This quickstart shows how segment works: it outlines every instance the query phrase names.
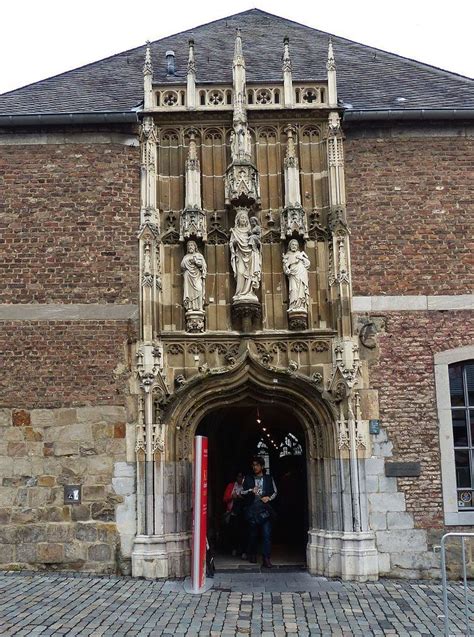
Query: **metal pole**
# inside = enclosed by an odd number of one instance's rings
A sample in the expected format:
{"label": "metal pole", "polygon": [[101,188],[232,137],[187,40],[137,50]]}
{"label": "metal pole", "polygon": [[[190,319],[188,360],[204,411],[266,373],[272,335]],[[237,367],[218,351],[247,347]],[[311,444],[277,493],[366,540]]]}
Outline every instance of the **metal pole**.
{"label": "metal pole", "polygon": [[465,611],[466,619],[466,633],[467,637],[470,637],[469,618],[468,598],[467,583],[467,574],[465,554],[465,538],[463,535],[461,539],[462,543],[462,550],[463,572],[464,598]]}
{"label": "metal pole", "polygon": [[447,584],[446,569],[445,546],[445,540],[448,535],[444,535],[441,540],[441,559],[442,581],[443,604],[444,622],[444,633],[445,637],[449,637],[449,626],[448,605]]}

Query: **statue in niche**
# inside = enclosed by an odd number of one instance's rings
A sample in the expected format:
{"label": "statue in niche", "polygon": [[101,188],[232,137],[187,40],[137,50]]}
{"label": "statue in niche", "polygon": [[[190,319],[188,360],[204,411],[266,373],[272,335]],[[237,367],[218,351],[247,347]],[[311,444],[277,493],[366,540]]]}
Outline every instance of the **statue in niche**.
{"label": "statue in niche", "polygon": [[309,301],[308,271],[310,266],[310,261],[306,253],[300,250],[299,244],[296,239],[292,239],[289,243],[287,252],[283,256],[283,267],[284,273],[288,276],[289,286],[289,301],[288,312],[307,312]]}
{"label": "statue in niche", "polygon": [[181,267],[184,282],[183,289],[183,305],[187,313],[190,312],[203,312],[205,297],[205,280],[207,273],[207,268],[205,260],[203,256],[199,251],[196,242],[191,240],[187,242],[187,252],[181,262]]}
{"label": "statue in niche", "polygon": [[232,301],[244,301],[259,302],[253,290],[259,289],[261,274],[261,229],[256,216],[249,220],[247,208],[238,208],[235,220],[235,226],[231,229],[230,240],[231,263],[236,283],[236,291]]}

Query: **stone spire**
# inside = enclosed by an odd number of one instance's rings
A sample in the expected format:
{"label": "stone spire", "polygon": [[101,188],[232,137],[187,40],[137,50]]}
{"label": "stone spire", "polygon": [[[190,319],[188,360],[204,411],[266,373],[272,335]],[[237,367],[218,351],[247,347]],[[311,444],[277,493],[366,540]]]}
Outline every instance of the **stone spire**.
{"label": "stone spire", "polygon": [[328,86],[328,103],[330,107],[337,107],[337,89],[336,70],[336,66],[332,42],[332,40],[330,37],[328,47],[328,57],[326,66],[327,70]]}
{"label": "stone spire", "polygon": [[299,167],[295,137],[296,135],[296,130],[293,126],[289,125],[284,129],[287,136],[287,150],[284,162],[285,205],[281,214],[281,239],[286,239],[292,237],[298,237],[304,239],[308,239],[308,234],[306,214],[302,206]]}
{"label": "stone spire", "polygon": [[233,78],[234,100],[234,116],[233,118],[234,124],[239,123],[243,124],[247,122],[246,105],[246,70],[242,47],[242,42],[240,29],[237,29],[237,32],[235,42],[233,64]]}
{"label": "stone spire", "polygon": [[191,129],[190,136],[188,157],[185,163],[186,175],[185,183],[186,185],[186,195],[185,208],[201,208],[201,195],[200,172],[200,165],[197,154],[197,148],[195,136],[195,131]]}
{"label": "stone spire", "polygon": [[197,131],[193,129],[188,130],[189,138],[189,147],[188,156],[185,163],[185,207],[180,216],[180,230],[179,241],[185,241],[189,239],[207,241],[207,227],[205,211],[202,210],[201,187],[201,176],[196,139]]}
{"label": "stone spire", "polygon": [[285,36],[284,41],[283,66],[282,67],[283,72],[284,88],[284,103],[285,107],[290,107],[294,105],[293,96],[292,73],[292,67],[290,55],[289,44],[289,38]]}
{"label": "stone spire", "polygon": [[252,163],[252,151],[251,136],[248,127],[246,105],[246,88],[245,65],[242,48],[241,30],[237,30],[233,62],[233,91],[234,95],[233,112],[233,131],[231,135],[231,151],[232,161],[226,173],[225,183],[226,203],[228,205],[249,207],[260,202],[260,193],[258,175],[256,168]]}
{"label": "stone spire", "polygon": [[146,46],[145,59],[143,69],[144,93],[144,109],[146,110],[153,107],[153,94],[152,90],[153,76],[153,71],[151,57],[150,43],[151,42],[147,41]]}
{"label": "stone spire", "polygon": [[187,70],[187,108],[196,108],[196,70],[194,54],[194,40],[190,39],[189,42],[188,65]]}

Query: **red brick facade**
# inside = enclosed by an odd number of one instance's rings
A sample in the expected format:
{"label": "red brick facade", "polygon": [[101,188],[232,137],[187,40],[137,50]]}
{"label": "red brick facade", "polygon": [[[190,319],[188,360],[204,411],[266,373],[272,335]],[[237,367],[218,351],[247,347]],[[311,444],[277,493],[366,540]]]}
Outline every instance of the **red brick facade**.
{"label": "red brick facade", "polygon": [[136,232],[139,207],[139,148],[116,144],[83,144],[57,144],[0,146],[0,244],[1,248],[0,267],[2,283],[0,297],[1,303],[132,303],[138,301]]}
{"label": "red brick facade", "polygon": [[0,386],[0,406],[25,409],[71,407],[90,405],[123,405],[125,398],[125,386],[129,371],[128,340],[133,337],[132,326],[124,321],[1,321],[0,326],[0,350],[2,354],[2,380]]}
{"label": "red brick facade", "polygon": [[354,295],[435,295],[470,294],[474,288],[473,243],[474,212],[472,186],[474,175],[474,138],[462,136],[436,136],[436,131],[430,135],[408,137],[406,131],[403,137],[382,133],[365,137],[351,136],[350,131],[345,143],[346,181],[349,223],[351,228],[351,246],[353,289]]}
{"label": "red brick facade", "polygon": [[398,485],[406,495],[407,511],[413,513],[416,527],[430,529],[443,527],[443,509],[442,502],[438,416],[435,391],[434,358],[435,353],[470,344],[474,341],[474,320],[471,313],[466,311],[446,312],[438,311],[422,312],[377,313],[385,320],[385,330],[379,334],[379,360],[370,364],[370,379],[371,387],[378,390],[381,423],[388,431],[389,440],[393,443],[393,460],[421,461],[421,475],[417,478],[398,478]]}

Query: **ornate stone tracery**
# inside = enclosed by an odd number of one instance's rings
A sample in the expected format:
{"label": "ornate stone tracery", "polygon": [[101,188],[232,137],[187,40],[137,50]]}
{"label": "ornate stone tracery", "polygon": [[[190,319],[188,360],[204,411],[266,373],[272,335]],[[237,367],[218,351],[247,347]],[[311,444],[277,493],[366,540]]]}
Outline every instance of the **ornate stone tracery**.
{"label": "ornate stone tracery", "polygon": [[[343,575],[347,558],[346,544],[369,560],[371,576],[375,574],[373,537],[368,530],[361,460],[370,454],[370,438],[360,401],[365,381],[357,344],[352,335],[349,233],[346,217],[343,140],[336,88],[336,67],[332,43],[328,50],[328,82],[293,82],[289,40],[283,42],[282,84],[248,86],[240,31],[235,40],[232,86],[200,85],[193,41],[189,42],[186,82],[154,87],[149,50],[144,66],[144,91],[148,90],[140,134],[142,170],[141,226],[139,236],[140,272],[140,338],[137,348],[135,387],[139,398],[136,431],[140,533],[136,541],[134,573],[164,577],[186,575],[189,567],[189,491],[193,436],[203,415],[227,405],[290,405],[305,431],[310,481],[308,562],[312,572]],[[361,568],[353,575],[364,579],[368,571]],[[160,132],[154,118],[167,124]]]}

